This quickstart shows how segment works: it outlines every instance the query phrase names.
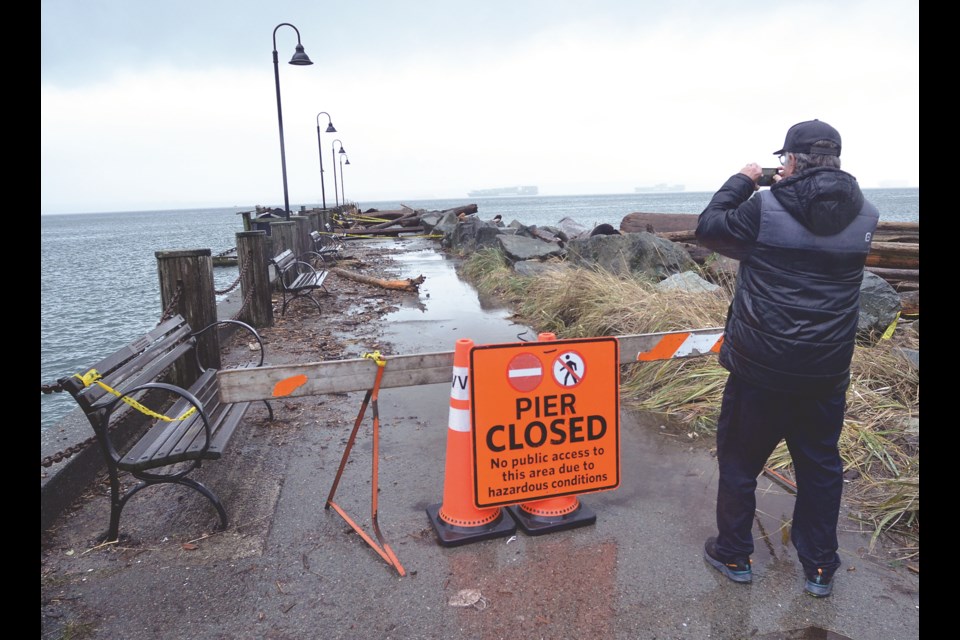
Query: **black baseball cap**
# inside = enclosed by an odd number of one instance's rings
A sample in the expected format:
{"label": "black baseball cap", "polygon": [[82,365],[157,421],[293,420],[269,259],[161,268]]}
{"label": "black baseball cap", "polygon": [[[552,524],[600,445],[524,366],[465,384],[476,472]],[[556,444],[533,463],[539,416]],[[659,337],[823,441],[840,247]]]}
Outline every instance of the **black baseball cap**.
{"label": "black baseball cap", "polygon": [[[779,155],[786,152],[793,153],[828,155],[840,156],[841,140],[839,132],[827,123],[815,119],[793,125],[787,132],[783,148],[773,153],[773,155]],[[828,141],[836,144],[836,149],[831,148],[813,147],[815,143],[821,141]]]}

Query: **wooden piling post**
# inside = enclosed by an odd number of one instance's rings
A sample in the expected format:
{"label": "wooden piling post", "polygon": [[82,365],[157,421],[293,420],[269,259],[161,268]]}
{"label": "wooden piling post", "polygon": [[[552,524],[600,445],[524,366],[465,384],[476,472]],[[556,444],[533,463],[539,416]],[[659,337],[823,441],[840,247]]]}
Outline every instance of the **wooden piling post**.
{"label": "wooden piling post", "polygon": [[251,220],[252,212],[249,211],[239,212],[242,217],[242,222],[244,231],[248,231],[252,230],[252,224]]}
{"label": "wooden piling post", "polygon": [[321,209],[320,212],[320,221],[319,219],[321,233],[324,233],[332,231],[332,214],[330,209]]}
{"label": "wooden piling post", "polygon": [[310,231],[324,231],[321,225],[320,216],[320,210],[316,209],[313,209],[306,214],[310,221]]}
{"label": "wooden piling post", "polygon": [[299,244],[296,238],[297,232],[297,223],[292,220],[286,221],[272,221],[270,225],[271,229],[272,245],[270,251],[272,256],[278,255],[284,251],[289,249],[296,255],[300,255]]}
{"label": "wooden piling post", "polygon": [[[217,314],[211,249],[190,250],[166,250],[154,252],[157,261],[161,298],[161,314],[178,313],[184,317],[195,332],[217,321]],[[211,330],[204,334],[197,346],[197,352],[203,367],[221,368],[220,349],[218,332]],[[186,388],[197,378],[196,363],[182,359],[171,372],[172,383]]]}
{"label": "wooden piling post", "polygon": [[294,251],[295,256],[301,256],[308,251],[312,249],[310,236],[311,228],[311,222],[308,216],[303,215],[291,216],[290,220],[296,223],[296,248]]}
{"label": "wooden piling post", "polygon": [[244,301],[238,318],[257,328],[272,326],[274,321],[271,292],[272,290],[268,263],[269,259],[269,238],[264,230],[236,232],[236,238],[241,290]]}

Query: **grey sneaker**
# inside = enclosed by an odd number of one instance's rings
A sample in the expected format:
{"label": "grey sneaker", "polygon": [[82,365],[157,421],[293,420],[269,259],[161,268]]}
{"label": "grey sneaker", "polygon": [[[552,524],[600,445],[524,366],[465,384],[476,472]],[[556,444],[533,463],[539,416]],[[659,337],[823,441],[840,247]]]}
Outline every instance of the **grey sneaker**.
{"label": "grey sneaker", "polygon": [[833,584],[832,580],[833,576],[824,574],[823,570],[818,568],[815,572],[806,572],[805,592],[814,597],[821,598],[829,597],[832,594]]}
{"label": "grey sneaker", "polygon": [[704,559],[715,568],[732,581],[745,584],[752,582],[752,572],[751,561],[749,557],[745,558],[724,560],[717,555],[716,548],[716,536],[711,536],[706,541],[704,548]]}

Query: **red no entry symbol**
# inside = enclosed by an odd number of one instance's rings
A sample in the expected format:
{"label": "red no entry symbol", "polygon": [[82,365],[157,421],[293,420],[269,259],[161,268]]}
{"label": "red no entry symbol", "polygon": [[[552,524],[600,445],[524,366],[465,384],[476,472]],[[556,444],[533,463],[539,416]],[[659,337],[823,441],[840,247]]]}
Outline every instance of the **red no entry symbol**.
{"label": "red no entry symbol", "polygon": [[537,388],[541,382],[543,377],[543,367],[539,359],[531,353],[520,353],[512,358],[508,364],[507,373],[507,378],[511,387],[520,392],[530,392]]}

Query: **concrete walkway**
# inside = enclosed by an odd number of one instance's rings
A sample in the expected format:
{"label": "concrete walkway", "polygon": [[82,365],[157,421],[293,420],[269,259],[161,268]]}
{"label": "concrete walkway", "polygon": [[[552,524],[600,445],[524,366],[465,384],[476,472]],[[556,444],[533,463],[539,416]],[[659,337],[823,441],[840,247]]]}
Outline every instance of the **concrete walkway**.
{"label": "concrete walkway", "polygon": [[[236,437],[225,460],[203,469],[199,477],[220,494],[232,519],[227,531],[214,532],[215,513],[201,497],[172,487],[139,493],[124,510],[118,545],[95,546],[110,511],[100,484],[41,536],[41,638],[82,637],[124,640],[180,638],[415,639],[584,638],[601,639],[850,638],[855,640],[919,638],[919,578],[880,553],[869,554],[869,539],[845,518],[841,524],[841,568],[833,597],[819,601],[802,593],[803,575],[786,533],[794,500],[787,491],[761,477],[753,585],[734,585],[702,561],[702,543],[713,532],[717,466],[709,445],[661,427],[655,417],[621,413],[621,487],[579,497],[596,515],[595,524],[539,536],[517,535],[452,547],[439,545],[426,510],[443,499],[450,384],[382,390],[379,401],[380,437],[378,512],[379,527],[407,573],[401,578],[338,514],[324,506],[364,394],[289,399],[276,404],[277,419],[269,423],[263,405],[253,404],[245,431]],[[358,350],[376,348],[389,355],[453,350],[456,340],[467,336],[479,344],[513,341],[528,328],[512,324],[505,310],[482,308],[473,290],[456,279],[452,262],[434,251],[428,240],[409,240],[395,262],[400,277],[427,276],[419,295],[389,317],[377,342],[357,345]],[[370,534],[372,442],[370,409],[336,493],[336,502]],[[298,354],[290,352],[278,356],[296,362]]]}

